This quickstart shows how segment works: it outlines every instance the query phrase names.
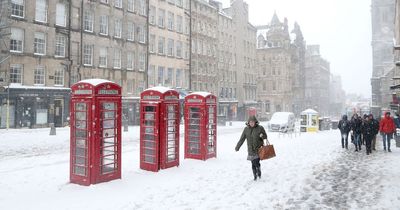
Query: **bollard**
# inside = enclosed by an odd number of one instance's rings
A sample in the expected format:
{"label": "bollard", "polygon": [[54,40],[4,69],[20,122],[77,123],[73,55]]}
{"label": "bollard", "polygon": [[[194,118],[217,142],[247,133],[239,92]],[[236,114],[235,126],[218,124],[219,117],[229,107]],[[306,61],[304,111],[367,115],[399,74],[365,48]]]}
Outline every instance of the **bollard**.
{"label": "bollard", "polygon": [[54,123],[49,123],[50,127],[50,135],[56,135],[56,129]]}

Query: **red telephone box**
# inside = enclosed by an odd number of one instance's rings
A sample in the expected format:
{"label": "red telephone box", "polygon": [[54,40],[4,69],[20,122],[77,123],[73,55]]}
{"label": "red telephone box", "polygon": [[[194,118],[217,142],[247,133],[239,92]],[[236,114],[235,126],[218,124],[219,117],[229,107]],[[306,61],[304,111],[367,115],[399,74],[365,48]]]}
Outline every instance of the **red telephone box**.
{"label": "red telephone box", "polygon": [[71,87],[72,93],[70,107],[70,181],[77,184],[88,185],[108,181],[121,178],[121,86],[107,80],[97,79],[90,79],[78,82]]}
{"label": "red telephone box", "polygon": [[191,158],[196,159],[205,160],[209,158],[216,157],[216,140],[217,130],[216,126],[217,124],[216,105],[217,107],[216,100],[217,100],[216,96],[210,93],[206,92],[195,92],[190,94],[185,97],[185,144],[185,158]]}
{"label": "red telephone box", "polygon": [[164,87],[154,87],[143,91],[141,94],[140,109],[140,168],[145,170],[154,171],[180,165],[179,164],[179,128],[180,120],[179,93],[175,90]]}

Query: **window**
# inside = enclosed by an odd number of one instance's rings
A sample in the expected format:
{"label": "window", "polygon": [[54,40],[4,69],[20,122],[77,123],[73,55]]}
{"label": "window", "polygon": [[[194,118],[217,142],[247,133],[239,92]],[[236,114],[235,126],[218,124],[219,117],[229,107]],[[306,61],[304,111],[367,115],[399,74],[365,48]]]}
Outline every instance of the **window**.
{"label": "window", "polygon": [[36,67],[34,71],[34,84],[37,85],[44,85],[45,83],[45,70],[44,66],[39,65],[39,66]]}
{"label": "window", "polygon": [[175,4],[175,0],[168,0],[168,3]]}
{"label": "window", "polygon": [[183,0],[176,0],[176,5],[180,7],[184,6],[183,5]]}
{"label": "window", "polygon": [[100,0],[101,3],[108,4],[110,2],[107,0]]}
{"label": "window", "polygon": [[41,55],[45,55],[46,43],[45,34],[40,32],[36,32],[34,36],[34,54]]}
{"label": "window", "polygon": [[174,30],[174,14],[172,12],[168,12],[168,30]]}
{"label": "window", "polygon": [[10,45],[10,51],[13,52],[18,52],[22,53],[23,51],[24,32],[24,30],[23,29],[15,28],[11,28]]}
{"label": "window", "polygon": [[99,67],[107,67],[107,49],[106,47],[102,47],[101,49],[100,47],[99,54]]}
{"label": "window", "polygon": [[54,85],[59,86],[63,86],[64,84],[64,69],[62,68],[57,69],[55,70],[54,79]]}
{"label": "window", "polygon": [[122,30],[122,23],[120,19],[116,19],[115,21],[114,30],[114,37],[119,38],[121,38]]}
{"label": "window", "polygon": [[84,30],[88,32],[93,32],[93,13],[91,11],[87,10],[86,10],[84,14]]}
{"label": "window", "polygon": [[127,3],[127,10],[130,12],[134,12],[134,0],[128,0]]}
{"label": "window", "polygon": [[151,34],[149,38],[150,39],[149,42],[149,51],[150,53],[154,53],[155,51],[155,40],[156,38],[154,34]]}
{"label": "window", "polygon": [[185,34],[189,34],[189,26],[190,22],[189,18],[185,17],[185,21],[184,26],[185,32],[184,30]]}
{"label": "window", "polygon": [[164,27],[165,14],[165,10],[161,9],[159,9],[158,12],[158,25],[159,27],[164,28],[165,26]]}
{"label": "window", "polygon": [[164,73],[164,68],[163,66],[159,66],[158,69],[158,79],[157,81],[159,85],[163,85]]}
{"label": "window", "polygon": [[36,5],[35,16],[35,20],[41,22],[47,22],[47,0],[36,0]]}
{"label": "window", "polygon": [[181,41],[177,41],[176,46],[176,57],[181,58],[182,58],[182,42]]}
{"label": "window", "polygon": [[180,87],[182,86],[181,81],[182,73],[182,69],[176,69],[176,82],[175,80],[176,84],[176,87]]}
{"label": "window", "polygon": [[186,46],[184,52],[185,52],[184,55],[185,57],[183,58],[188,59],[189,57],[189,43],[186,43],[185,46]]}
{"label": "window", "polygon": [[114,6],[118,8],[122,8],[122,0],[115,0],[114,5]]}
{"label": "window", "polygon": [[178,15],[177,17],[177,21],[176,30],[177,32],[182,33],[183,32],[182,29],[182,23],[183,19],[182,16]]}
{"label": "window", "polygon": [[168,39],[168,48],[167,55],[170,56],[174,56],[174,40],[172,39]]}
{"label": "window", "polygon": [[149,11],[150,9],[149,13],[150,13],[149,19],[149,23],[153,25],[155,24],[156,18],[156,8],[154,6],[150,6]]}
{"label": "window", "polygon": [[66,37],[63,35],[58,34],[57,36],[56,34],[56,38],[55,55],[57,57],[65,57],[65,47]]}
{"label": "window", "polygon": [[139,26],[138,28],[139,42],[141,43],[145,43],[145,30],[144,26]]}
{"label": "window", "polygon": [[134,53],[132,52],[127,52],[127,69],[129,70],[133,70],[134,68]]}
{"label": "window", "polygon": [[134,41],[134,30],[135,26],[133,22],[128,22],[127,25],[127,40],[132,41]]}
{"label": "window", "polygon": [[108,16],[104,15],[100,16],[100,31],[99,33],[103,35],[108,35]]}
{"label": "window", "polygon": [[24,0],[11,0],[11,16],[24,18],[24,2],[25,4]]}
{"label": "window", "polygon": [[93,45],[86,45],[85,43],[84,48],[84,53],[83,51],[84,56],[83,63],[85,66],[92,66],[93,64]]}
{"label": "window", "polygon": [[142,15],[146,16],[147,15],[146,12],[146,5],[147,7],[146,2],[145,0],[139,0],[139,14]]}
{"label": "window", "polygon": [[10,65],[10,83],[17,83],[22,84],[22,76],[23,66],[20,64],[14,64]]}
{"label": "window", "polygon": [[150,65],[148,71],[148,77],[149,85],[155,85],[155,74],[154,76],[155,71],[155,67],[154,65]]}
{"label": "window", "polygon": [[140,53],[139,56],[139,71],[145,71],[146,55],[145,53]]}
{"label": "window", "polygon": [[167,77],[165,81],[165,85],[166,84],[172,85],[173,69],[173,68],[168,68],[167,73]]}
{"label": "window", "polygon": [[159,37],[158,40],[158,53],[161,54],[165,54],[164,49],[165,38],[163,37]]}
{"label": "window", "polygon": [[121,68],[121,50],[119,49],[114,49],[114,53],[113,66],[114,68],[119,69]]}
{"label": "window", "polygon": [[65,4],[59,3],[57,3],[56,8],[56,25],[65,27],[66,25],[66,17]]}

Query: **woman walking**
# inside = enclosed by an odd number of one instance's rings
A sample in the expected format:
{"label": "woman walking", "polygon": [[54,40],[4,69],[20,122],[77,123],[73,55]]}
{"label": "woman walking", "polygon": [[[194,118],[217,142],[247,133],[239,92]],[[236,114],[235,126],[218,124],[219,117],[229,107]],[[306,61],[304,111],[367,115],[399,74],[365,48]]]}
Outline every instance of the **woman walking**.
{"label": "woman walking", "polygon": [[258,155],[258,150],[263,144],[263,139],[267,139],[267,135],[263,126],[259,125],[259,123],[255,116],[250,116],[247,122],[243,132],[237,145],[235,148],[235,151],[239,151],[240,148],[246,139],[247,139],[248,154],[247,159],[251,161],[252,165],[252,169],[254,177],[254,180],[257,180],[257,177],[261,179],[260,159]]}

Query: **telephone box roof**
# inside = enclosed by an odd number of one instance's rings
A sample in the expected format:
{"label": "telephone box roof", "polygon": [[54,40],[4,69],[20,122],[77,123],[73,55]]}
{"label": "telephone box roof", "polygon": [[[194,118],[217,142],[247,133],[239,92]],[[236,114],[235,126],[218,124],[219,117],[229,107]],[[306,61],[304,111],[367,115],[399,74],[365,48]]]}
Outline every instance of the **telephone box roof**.
{"label": "telephone box roof", "polygon": [[102,79],[85,79],[87,80],[82,80],[77,83],[88,83],[94,86],[96,86],[103,83],[112,83],[117,84],[113,82],[108,80]]}

